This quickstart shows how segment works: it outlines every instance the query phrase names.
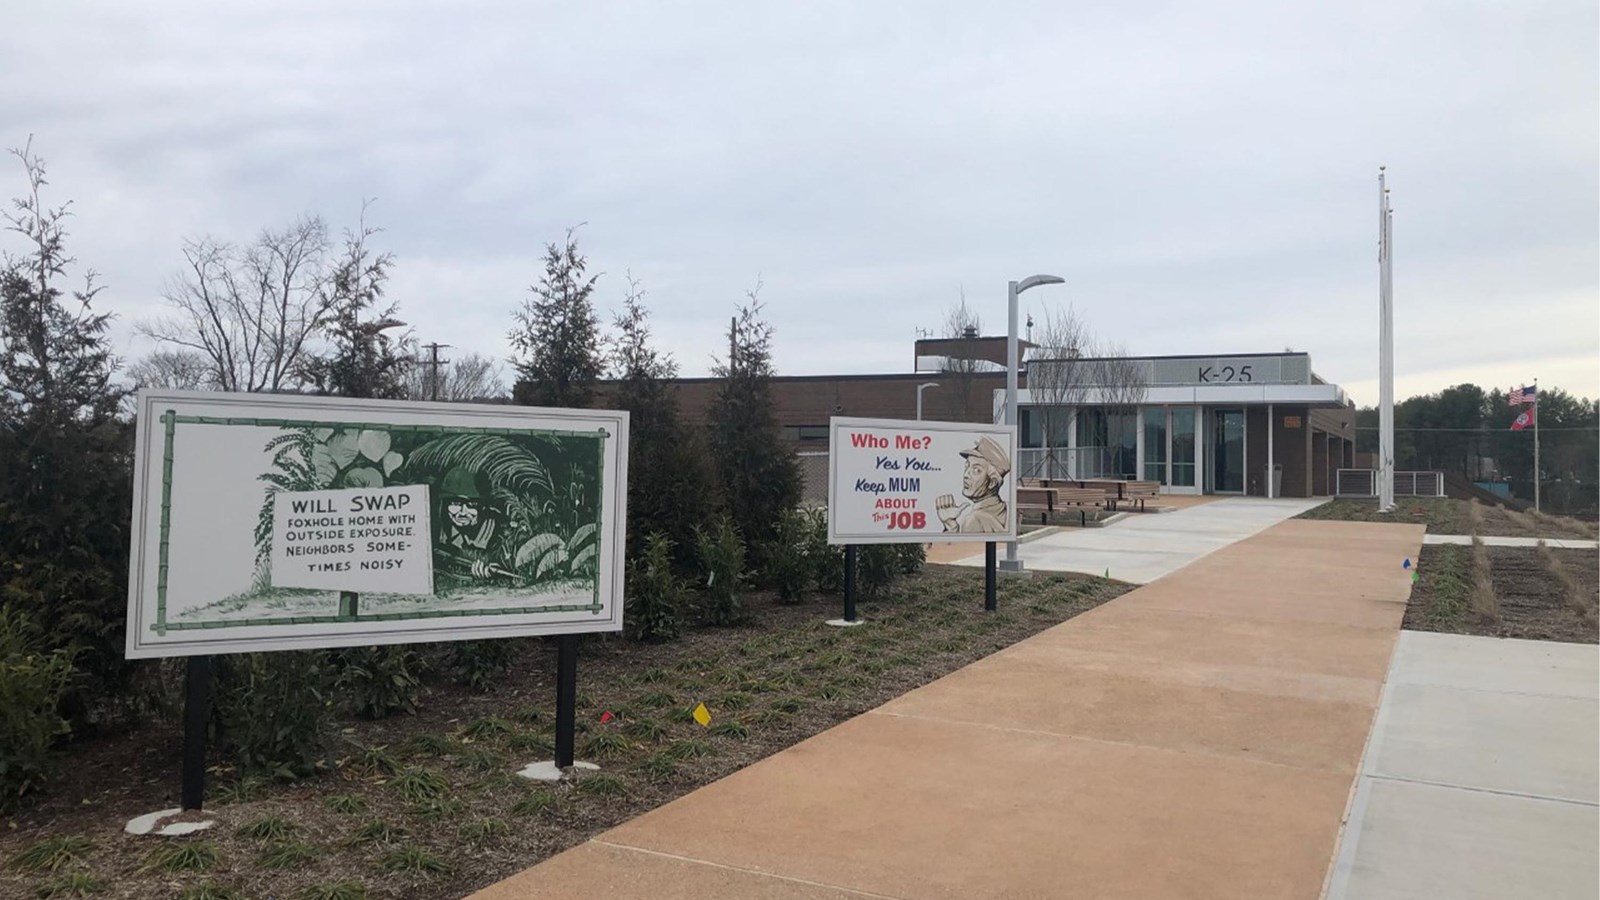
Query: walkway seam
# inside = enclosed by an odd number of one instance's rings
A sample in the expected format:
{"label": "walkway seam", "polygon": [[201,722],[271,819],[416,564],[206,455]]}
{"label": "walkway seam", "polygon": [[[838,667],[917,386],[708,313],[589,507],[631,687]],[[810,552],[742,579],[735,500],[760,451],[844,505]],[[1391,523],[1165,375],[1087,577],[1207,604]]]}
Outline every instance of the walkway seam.
{"label": "walkway seam", "polygon": [[1330,900],[1344,896],[1354,864],[1356,851],[1370,793],[1370,782],[1365,774],[1368,760],[1382,733],[1386,730],[1389,712],[1386,702],[1393,683],[1392,678],[1397,661],[1402,629],[1397,629],[1391,646],[1389,664],[1385,671],[1384,682],[1356,771],[1346,809],[1336,838],[1335,853],[1325,878],[1320,900]]}
{"label": "walkway seam", "polygon": [[864,891],[857,889],[754,869],[736,866],[639,847],[596,838],[592,838],[588,843],[669,859],[676,861],[743,873],[792,883],[838,891],[875,900],[908,900],[903,897]]}
{"label": "walkway seam", "polygon": [[1400,686],[1417,686],[1476,693],[1486,693],[1506,696],[1533,697],[1558,700],[1570,700],[1593,705],[1597,699],[1593,697],[1575,696],[1571,694],[1558,694],[1533,691],[1505,690],[1444,683],[1428,680],[1408,681],[1397,682]]}
{"label": "walkway seam", "polygon": [[[1303,772],[1337,775],[1345,773],[1339,770],[1301,766],[1199,749],[1182,749],[1055,732],[1020,728],[934,716],[888,711],[878,708],[866,712],[861,715],[878,715],[984,729],[1117,747],[1133,748],[1175,755],[1200,756],[1213,759],[1226,760]],[[1359,775],[1359,768],[1353,773]]]}
{"label": "walkway seam", "polygon": [[1362,777],[1378,780],[1435,787],[1443,789],[1459,790],[1525,799],[1561,803],[1590,808],[1600,808],[1600,801],[1591,801],[1522,792],[1512,790],[1483,787],[1400,776],[1376,774],[1367,774]]}

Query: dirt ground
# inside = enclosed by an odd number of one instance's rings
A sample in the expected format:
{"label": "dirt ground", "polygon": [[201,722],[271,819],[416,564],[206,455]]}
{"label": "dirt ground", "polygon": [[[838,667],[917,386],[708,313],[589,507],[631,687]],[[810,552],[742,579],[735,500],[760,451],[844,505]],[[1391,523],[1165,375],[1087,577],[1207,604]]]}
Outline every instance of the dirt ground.
{"label": "dirt ground", "polygon": [[1464,596],[1473,578],[1470,546],[1424,545],[1403,628],[1500,637],[1600,644],[1600,623],[1594,611],[1600,599],[1600,550],[1547,550],[1588,603],[1588,612],[1580,614],[1561,579],[1550,569],[1545,556],[1538,548],[1488,547],[1490,581],[1498,607],[1498,617],[1476,616]]}
{"label": "dirt ground", "polygon": [[1396,511],[1387,515],[1379,513],[1375,500],[1342,499],[1332,500],[1302,514],[1298,518],[1372,522],[1395,522],[1425,524],[1428,533],[1441,534],[1549,538],[1595,539],[1600,527],[1597,523],[1568,517],[1516,511],[1508,508],[1446,498],[1413,498],[1399,497]]}
{"label": "dirt ground", "polygon": [[[280,785],[240,778],[223,757],[212,755],[206,809],[219,823],[194,839],[135,838],[121,833],[128,818],[176,805],[181,737],[174,722],[153,722],[132,733],[72,746],[51,793],[0,827],[0,898],[40,896],[74,871],[96,882],[105,898],[295,898],[307,889],[353,881],[373,898],[454,898],[494,882],[620,823],[1131,589],[1130,585],[1089,576],[1053,575],[1001,582],[1000,613],[982,612],[982,570],[933,566],[901,579],[885,599],[859,605],[866,626],[841,630],[822,623],[839,615],[839,599],[818,597],[787,607],[762,594],[749,599],[749,624],[725,629],[691,629],[676,643],[643,646],[611,638],[586,640],[579,664],[578,757],[600,763],[602,770],[552,788],[510,774],[525,764],[552,757],[554,645],[532,639],[494,694],[475,695],[449,684],[431,684],[419,702],[420,714],[375,722],[340,720],[324,774]],[[91,843],[53,872],[22,869],[16,856],[43,840],[82,835]],[[169,870],[153,855],[176,845],[200,851],[196,869]],[[242,836],[240,828],[275,818],[292,833],[272,838]],[[689,713],[703,701],[713,716],[709,727],[698,725]],[[436,775],[432,798],[403,794]]]}

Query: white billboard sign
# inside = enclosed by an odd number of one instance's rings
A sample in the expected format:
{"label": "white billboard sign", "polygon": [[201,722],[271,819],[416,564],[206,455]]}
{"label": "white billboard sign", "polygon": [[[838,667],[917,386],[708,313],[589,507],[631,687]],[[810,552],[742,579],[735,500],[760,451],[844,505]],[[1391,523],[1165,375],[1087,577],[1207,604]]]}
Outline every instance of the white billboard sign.
{"label": "white billboard sign", "polygon": [[131,658],[386,644],[621,630],[628,423],[627,412],[202,392],[144,391],[139,394],[126,654]]}
{"label": "white billboard sign", "polygon": [[1012,470],[1016,447],[1016,429],[1012,426],[835,417],[830,420],[829,542],[837,544],[894,543],[952,541],[1007,541],[1016,539],[1015,493],[1016,477]]}

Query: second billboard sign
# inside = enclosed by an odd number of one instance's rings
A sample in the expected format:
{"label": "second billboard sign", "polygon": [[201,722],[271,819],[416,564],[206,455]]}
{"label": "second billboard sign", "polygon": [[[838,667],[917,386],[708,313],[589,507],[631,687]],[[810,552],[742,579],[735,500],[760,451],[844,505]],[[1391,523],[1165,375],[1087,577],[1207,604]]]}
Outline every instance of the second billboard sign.
{"label": "second billboard sign", "polygon": [[1015,493],[1015,427],[998,425],[834,417],[830,423],[829,541],[836,544],[897,543],[947,541],[993,542],[1016,540]]}

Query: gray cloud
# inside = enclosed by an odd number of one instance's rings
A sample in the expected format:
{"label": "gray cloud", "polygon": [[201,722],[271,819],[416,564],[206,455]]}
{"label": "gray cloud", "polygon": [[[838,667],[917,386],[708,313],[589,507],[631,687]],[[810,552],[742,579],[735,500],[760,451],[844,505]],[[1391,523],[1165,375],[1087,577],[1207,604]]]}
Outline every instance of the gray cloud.
{"label": "gray cloud", "polygon": [[933,327],[962,286],[991,329],[1003,327],[1005,280],[1052,270],[1070,282],[1028,297],[1076,304],[1101,331],[1144,353],[1306,349],[1320,372],[1370,401],[1375,358],[1375,166],[1389,164],[1397,209],[1397,367],[1402,389],[1435,389],[1464,376],[1490,383],[1536,376],[1594,394],[1600,348],[1595,275],[1600,262],[1600,79],[1593,3],[1113,4],[764,4],[642,3],[599,8],[483,1],[460,4],[26,4],[11,12],[0,42],[0,139],[19,145],[30,132],[50,163],[57,198],[76,200],[75,254],[104,273],[122,323],[152,313],[183,236],[210,233],[241,239],[310,209],[347,224],[367,196],[399,261],[392,292],[422,337],[501,354],[510,311],[537,276],[539,248],[578,221],[608,305],[620,298],[625,269],[644,280],[660,334],[690,373],[705,372],[733,306],[760,276],[778,333],[778,364],[785,373],[905,370],[916,327]]}

